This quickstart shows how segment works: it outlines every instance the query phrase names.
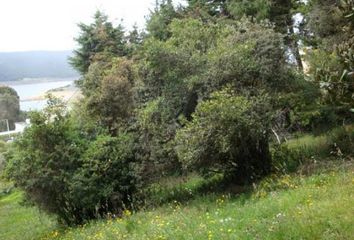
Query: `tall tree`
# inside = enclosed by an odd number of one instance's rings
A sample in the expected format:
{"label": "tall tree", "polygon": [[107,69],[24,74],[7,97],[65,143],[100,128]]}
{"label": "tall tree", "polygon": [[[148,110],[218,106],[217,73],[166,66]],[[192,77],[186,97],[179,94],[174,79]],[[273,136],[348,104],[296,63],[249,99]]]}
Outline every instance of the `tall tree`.
{"label": "tall tree", "polygon": [[299,46],[299,39],[298,35],[294,31],[295,14],[297,6],[299,5],[301,1],[295,0],[271,0],[270,3],[269,19],[275,24],[276,30],[281,33],[285,35],[285,43],[289,48],[295,60],[299,70],[303,70],[303,65],[300,53]]}
{"label": "tall tree", "polygon": [[78,49],[74,51],[74,56],[70,58],[70,64],[77,70],[82,74],[84,74],[88,71],[90,64],[94,61],[98,54],[102,54],[114,56],[125,56],[127,51],[126,46],[126,42],[123,27],[119,24],[116,28],[112,23],[108,21],[108,17],[103,12],[97,11],[94,16],[94,22],[88,25],[83,23],[78,24],[81,32],[80,35],[76,40],[79,45]]}
{"label": "tall tree", "polygon": [[149,35],[160,40],[165,40],[169,38],[171,34],[169,30],[168,26],[172,21],[172,20],[178,16],[178,14],[176,10],[173,5],[172,0],[163,0],[161,1],[156,1],[156,5],[154,10],[150,15],[147,21],[146,27]]}
{"label": "tall tree", "polygon": [[227,0],[189,0],[186,2],[188,2],[190,10],[198,12],[203,12],[203,11],[211,15],[211,16],[215,16],[228,15],[227,7],[226,6]]}

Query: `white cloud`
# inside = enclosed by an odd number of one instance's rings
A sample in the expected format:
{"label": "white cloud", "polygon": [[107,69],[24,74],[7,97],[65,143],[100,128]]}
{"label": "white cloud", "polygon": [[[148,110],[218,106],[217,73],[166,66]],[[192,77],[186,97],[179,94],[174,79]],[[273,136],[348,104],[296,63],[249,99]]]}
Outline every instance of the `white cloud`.
{"label": "white cloud", "polygon": [[119,23],[123,19],[123,25],[129,28],[136,23],[139,27],[143,27],[145,22],[145,18],[149,13],[149,9],[154,9],[155,0],[0,0],[0,51],[17,51],[40,50],[64,50],[73,49],[75,46],[73,39],[78,33],[77,23],[82,22],[87,23],[91,22],[92,17],[97,9],[103,10],[107,14],[114,23]]}

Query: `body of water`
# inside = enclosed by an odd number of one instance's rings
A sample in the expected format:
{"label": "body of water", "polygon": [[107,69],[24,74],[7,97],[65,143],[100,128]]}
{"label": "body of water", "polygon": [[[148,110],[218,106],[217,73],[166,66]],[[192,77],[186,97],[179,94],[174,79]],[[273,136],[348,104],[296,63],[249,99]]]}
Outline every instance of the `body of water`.
{"label": "body of water", "polygon": [[14,88],[18,94],[20,98],[20,106],[21,110],[25,111],[36,110],[42,110],[46,105],[46,100],[28,100],[34,98],[40,96],[44,94],[49,90],[58,88],[63,87],[74,84],[75,79],[71,78],[67,79],[60,79],[56,80],[50,79],[41,79],[37,81],[35,79],[28,81],[24,81],[8,82],[4,84]]}

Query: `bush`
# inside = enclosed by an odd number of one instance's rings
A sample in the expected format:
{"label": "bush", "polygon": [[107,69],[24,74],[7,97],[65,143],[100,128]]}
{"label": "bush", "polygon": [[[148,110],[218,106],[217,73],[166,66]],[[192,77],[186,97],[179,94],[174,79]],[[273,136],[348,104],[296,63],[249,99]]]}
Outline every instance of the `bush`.
{"label": "bush", "polygon": [[115,137],[100,135],[94,139],[84,137],[89,135],[74,124],[72,118],[58,102],[52,100],[48,108],[43,112],[33,112],[31,118],[31,127],[27,128],[21,137],[15,142],[14,146],[8,154],[5,173],[14,183],[24,191],[28,199],[49,213],[56,214],[61,222],[67,224],[80,224],[90,219],[101,217],[110,213],[119,213],[131,203],[135,184],[131,171],[132,149],[132,136],[122,133]]}
{"label": "bush", "polygon": [[131,136],[127,134],[120,134],[118,137],[100,136],[93,142],[89,146],[82,157],[82,165],[78,168],[69,184],[69,192],[76,208],[81,209],[78,215],[82,220],[102,217],[109,213],[121,214],[123,209],[130,208],[133,201],[132,197],[135,190],[135,181],[132,169],[133,150],[132,146],[133,142]]}
{"label": "bush", "polygon": [[201,173],[220,172],[225,173],[225,175],[238,183],[248,183],[256,179],[269,173],[271,166],[271,162],[268,143],[268,132],[270,121],[269,111],[264,97],[250,98],[235,96],[233,92],[229,90],[225,90],[213,94],[212,99],[199,104],[191,122],[177,132],[176,140],[177,144],[177,152],[180,160],[185,167],[195,169]]}

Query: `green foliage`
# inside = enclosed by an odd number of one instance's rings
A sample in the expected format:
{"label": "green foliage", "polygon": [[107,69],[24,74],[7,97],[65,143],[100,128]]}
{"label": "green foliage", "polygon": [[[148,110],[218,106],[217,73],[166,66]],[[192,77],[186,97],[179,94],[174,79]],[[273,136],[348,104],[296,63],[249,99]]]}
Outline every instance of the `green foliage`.
{"label": "green foliage", "polygon": [[121,214],[124,208],[131,208],[132,198],[135,191],[135,186],[132,162],[133,156],[133,138],[128,134],[121,134],[117,137],[103,136],[98,136],[96,140],[90,143],[87,149],[81,157],[82,159],[81,165],[74,173],[68,187],[72,203],[78,212],[78,217],[82,218],[78,222],[94,218],[103,217],[110,213],[115,214]]}
{"label": "green foliage", "polygon": [[216,47],[212,48],[208,55],[208,65],[205,77],[207,81],[206,86],[211,85],[211,92],[221,87],[226,84],[232,84],[237,91],[249,90],[254,91],[265,88],[270,88],[276,91],[289,80],[281,75],[289,76],[285,68],[285,63],[282,37],[266,25],[255,24],[243,18],[235,27],[225,26],[223,33],[218,40]]}
{"label": "green foliage", "polygon": [[138,139],[139,144],[136,153],[137,157],[140,161],[140,174],[145,182],[156,181],[162,176],[178,173],[180,171],[181,167],[174,149],[174,145],[173,141],[177,127],[176,122],[170,120],[170,113],[163,98],[159,98],[149,102],[142,108],[137,111],[137,131],[140,133]]}
{"label": "green foliage", "polygon": [[113,133],[117,131],[118,128],[124,126],[132,115],[133,107],[133,90],[132,90],[134,82],[133,75],[133,62],[124,58],[116,58],[107,63],[97,62],[91,65],[88,72],[81,81],[81,88],[85,97],[86,103],[86,109],[91,116],[93,116],[106,127]]}
{"label": "green foliage", "polygon": [[309,62],[311,67],[310,72],[313,76],[317,84],[323,89],[324,93],[324,99],[328,104],[332,104],[338,106],[346,105],[351,103],[352,99],[352,90],[353,77],[346,74],[346,68],[341,62],[340,56],[339,56],[333,51],[330,55],[328,52],[318,49],[310,52],[309,57]]}
{"label": "green foliage", "polygon": [[248,99],[244,97],[236,96],[228,90],[224,90],[213,94],[211,100],[205,101],[199,104],[193,116],[193,120],[177,132],[176,140],[177,142],[177,153],[184,166],[194,169],[203,173],[210,171],[222,172],[241,183],[252,181],[270,172],[270,158],[268,146],[268,133],[270,122],[270,117],[268,113],[268,107],[266,103],[266,98],[262,97]]}
{"label": "green foliage", "polygon": [[206,14],[212,16],[221,16],[227,14],[226,3],[228,1],[222,0],[188,0],[189,7],[189,11],[191,11],[201,16],[206,16]]}
{"label": "green foliage", "polygon": [[81,23],[78,25],[81,31],[80,36],[75,40],[79,43],[80,48],[74,51],[74,56],[70,58],[70,64],[78,71],[82,74],[86,73],[88,71],[90,64],[94,62],[97,57],[99,58],[99,54],[102,54],[113,57],[116,56],[122,56],[126,55],[126,43],[124,35],[123,27],[119,25],[115,28],[112,23],[108,21],[108,17],[104,13],[97,11],[94,17],[94,23],[88,25]]}
{"label": "green foliage", "polygon": [[303,154],[303,148],[292,148],[294,149],[289,148],[287,144],[281,144],[283,145],[278,145],[274,146],[271,150],[272,160],[272,165],[275,172],[285,173],[294,172],[298,169],[299,165],[305,161],[305,154]]}
{"label": "green foliage", "polygon": [[323,91],[323,100],[328,104],[344,109],[341,115],[344,118],[351,118],[349,110],[353,107],[352,103],[354,98],[353,93],[354,73],[354,60],[352,54],[354,48],[352,32],[353,32],[353,22],[351,16],[354,6],[352,1],[311,1],[307,27],[317,42],[316,48],[309,53],[310,72],[315,80]]}
{"label": "green foliage", "polygon": [[118,214],[132,202],[132,193],[135,186],[130,166],[132,155],[132,136],[122,133],[118,137],[100,136],[90,142],[85,138],[86,134],[79,130],[62,104],[55,99],[50,99],[48,108],[43,112],[32,112],[31,117],[31,127],[27,128],[21,137],[15,142],[14,146],[7,155],[6,172],[7,177],[14,181],[17,186],[24,190],[27,198],[49,213],[56,214],[60,221],[67,224],[78,224],[93,218],[101,217],[111,212]]}
{"label": "green foliage", "polygon": [[339,128],[335,129],[329,133],[330,143],[332,145],[332,149],[331,153],[340,157],[345,156],[352,156],[354,153],[354,127],[353,125],[349,125]]}
{"label": "green foliage", "polygon": [[173,19],[178,17],[178,13],[174,7],[172,3],[172,0],[164,0],[160,1],[158,0],[156,3],[155,9],[150,15],[148,19],[146,24],[146,28],[148,32],[148,35],[154,38],[161,40],[166,40],[170,37],[170,33],[168,27],[168,26],[171,22]]}
{"label": "green foliage", "polygon": [[266,0],[261,0],[251,1],[249,0],[245,1],[236,0],[232,1],[229,1],[227,8],[230,13],[234,18],[239,19],[243,17],[244,15],[253,17],[254,18],[259,21],[262,20],[266,19],[269,17],[270,5],[271,7],[270,1]]}
{"label": "green foliage", "polygon": [[[154,106],[155,117],[152,121],[149,128],[141,127],[144,137],[142,141],[145,149],[157,149],[149,154],[151,161],[164,162],[175,155],[172,141],[176,130],[180,128],[184,118],[190,121],[199,101],[209,97],[210,93],[221,89],[228,84],[238,93],[249,91],[255,95],[264,90],[274,92],[282,91],[293,79],[292,75],[287,70],[282,47],[282,37],[266,25],[255,24],[245,19],[234,25],[223,23],[204,23],[199,20],[188,18],[180,20],[174,20],[170,25],[171,36],[165,41],[161,41],[151,38],[145,41],[139,66],[140,85],[138,87],[140,94],[144,96],[144,104],[149,101],[145,106]],[[143,106],[141,112],[145,111]],[[169,149],[165,153],[164,149]],[[138,124],[142,123],[139,119]]]}

